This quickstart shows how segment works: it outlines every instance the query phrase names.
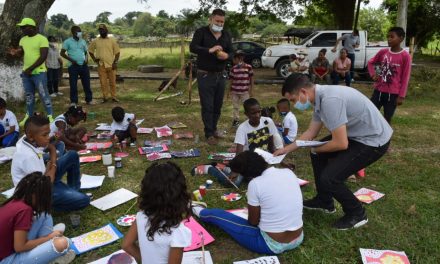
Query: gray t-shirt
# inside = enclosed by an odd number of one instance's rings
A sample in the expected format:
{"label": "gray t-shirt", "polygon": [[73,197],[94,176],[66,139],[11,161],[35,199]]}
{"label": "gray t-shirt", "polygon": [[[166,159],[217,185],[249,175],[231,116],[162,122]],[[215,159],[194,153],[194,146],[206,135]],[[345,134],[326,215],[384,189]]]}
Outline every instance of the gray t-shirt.
{"label": "gray t-shirt", "polygon": [[313,118],[314,121],[322,122],[326,128],[332,131],[345,124],[347,128],[347,135],[349,139],[374,147],[382,146],[390,140],[393,132],[393,130],[373,103],[364,95],[358,91],[350,87],[334,85],[316,85],[315,102]]}
{"label": "gray t-shirt", "polygon": [[342,41],[344,41],[344,45],[343,45],[346,50],[347,48],[347,52],[351,54],[353,54],[355,53],[355,49],[354,47],[355,45],[359,45],[359,36],[355,36],[351,33],[350,33],[342,36]]}

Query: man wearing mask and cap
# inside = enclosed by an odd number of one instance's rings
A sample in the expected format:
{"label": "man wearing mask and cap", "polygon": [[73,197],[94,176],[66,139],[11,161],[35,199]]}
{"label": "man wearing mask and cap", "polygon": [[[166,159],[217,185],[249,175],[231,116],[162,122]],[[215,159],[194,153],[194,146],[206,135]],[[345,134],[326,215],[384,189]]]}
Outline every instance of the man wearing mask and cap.
{"label": "man wearing mask and cap", "polygon": [[290,70],[292,72],[296,72],[305,74],[309,74],[309,66],[310,64],[308,59],[306,58],[307,54],[307,53],[303,51],[299,51],[301,52],[298,52],[297,60],[296,60],[292,63],[295,63],[297,67],[291,67]]}
{"label": "man wearing mask and cap", "polygon": [[71,27],[72,36],[64,41],[63,46],[61,52],[61,56],[69,61],[68,64],[69,79],[70,89],[70,101],[71,105],[78,105],[78,92],[77,88],[78,76],[80,77],[84,92],[86,104],[93,104],[92,99],[93,96],[90,85],[90,72],[88,66],[87,45],[86,41],[82,37],[82,32],[80,27],[75,25]]}
{"label": "man wearing mask and cap", "polygon": [[219,8],[212,11],[209,20],[209,25],[197,29],[193,37],[190,47],[191,52],[197,54],[197,78],[201,107],[201,113],[204,126],[204,132],[208,144],[213,145],[217,145],[217,139],[222,137],[221,133],[217,130],[217,126],[221,113],[227,76],[225,72],[226,60],[233,57],[232,43],[230,35],[223,28],[225,21],[225,12]]}
{"label": "man wearing mask and cap", "polygon": [[116,96],[116,74],[117,64],[119,59],[120,53],[120,49],[115,39],[108,36],[108,30],[105,24],[99,24],[98,30],[99,32],[99,37],[94,40],[90,45],[88,50],[90,55],[93,60],[98,66],[98,72],[100,80],[101,88],[103,95],[103,103],[107,102],[110,98],[110,95],[113,102],[119,102]]}
{"label": "man wearing mask and cap", "polygon": [[21,75],[26,99],[26,114],[23,120],[18,124],[23,127],[28,117],[34,114],[35,92],[37,91],[43,103],[49,119],[51,123],[53,120],[53,112],[51,100],[47,88],[47,78],[45,60],[47,59],[49,43],[46,37],[38,33],[35,21],[30,18],[23,18],[17,26],[19,26],[24,36],[20,40],[18,49],[9,49],[8,53],[13,56],[24,57],[23,71]]}
{"label": "man wearing mask and cap", "polygon": [[[361,203],[344,183],[348,177],[380,159],[386,152],[389,146],[393,130],[372,102],[364,95],[355,89],[349,87],[334,85],[317,85],[312,83],[306,75],[294,73],[286,79],[282,89],[282,95],[291,101],[298,110],[305,110],[313,106],[313,117],[307,130],[297,140],[314,140],[319,134],[323,127],[331,133],[320,141],[327,142],[322,145],[313,147],[310,154],[314,175],[317,194],[314,198],[304,201],[302,206],[306,209],[319,210],[326,213],[336,213],[334,199],[340,203],[344,212],[344,216],[334,223],[334,228],[343,230],[360,227],[368,222],[367,214]],[[299,149],[296,141],[282,149],[275,151],[274,155],[286,154]]]}

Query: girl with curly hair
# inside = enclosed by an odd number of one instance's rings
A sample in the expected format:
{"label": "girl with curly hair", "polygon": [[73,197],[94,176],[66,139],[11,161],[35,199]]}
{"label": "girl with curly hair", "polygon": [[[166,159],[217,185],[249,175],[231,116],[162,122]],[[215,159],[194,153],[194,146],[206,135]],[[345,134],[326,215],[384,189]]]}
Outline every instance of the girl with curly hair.
{"label": "girl with curly hair", "polygon": [[122,248],[139,262],[145,263],[170,264],[174,264],[181,263],[183,255],[183,248],[191,245],[192,232],[184,225],[183,221],[188,219],[191,215],[191,197],[187,190],[186,180],[181,169],[174,162],[168,162],[164,163],[153,163],[146,171],[141,184],[141,190],[138,203],[139,211],[136,216],[136,220],[130,228],[123,241]]}
{"label": "girl with curly hair", "polygon": [[297,178],[291,170],[286,168],[282,169],[271,167],[268,164],[261,156],[254,152],[246,151],[237,155],[230,163],[231,170],[250,180],[247,193],[248,207],[248,220],[221,209],[210,209],[204,208],[201,204],[193,206],[193,214],[199,217],[201,221],[215,225],[227,233],[242,246],[251,251],[261,254],[279,254],[285,251],[293,249],[299,246],[303,242],[302,200],[302,196]]}

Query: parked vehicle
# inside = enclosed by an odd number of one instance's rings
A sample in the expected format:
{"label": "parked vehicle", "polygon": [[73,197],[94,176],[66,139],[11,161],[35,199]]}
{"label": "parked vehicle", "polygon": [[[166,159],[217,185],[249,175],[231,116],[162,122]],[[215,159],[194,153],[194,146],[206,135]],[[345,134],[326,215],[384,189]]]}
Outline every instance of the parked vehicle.
{"label": "parked vehicle", "polygon": [[[319,50],[326,47],[327,51],[326,56],[330,63],[337,57],[339,53],[338,51],[334,53],[331,50],[334,46],[338,38],[345,34],[351,33],[353,31],[345,30],[327,30],[325,31],[316,31],[301,41],[298,45],[290,44],[286,44],[271,46],[266,49],[261,57],[263,67],[267,67],[275,69],[278,76],[285,78],[290,74],[289,70],[290,64],[289,55],[304,51],[308,54],[307,58],[311,62],[318,56]],[[370,44],[367,40],[367,31],[359,31],[359,37],[360,43],[359,47],[355,49],[355,70],[365,73],[368,71],[366,69],[368,60],[374,56],[378,51],[387,46],[382,46],[379,44]],[[342,47],[339,43],[338,50]]]}
{"label": "parked vehicle", "polygon": [[262,55],[265,50],[265,47],[257,43],[249,41],[236,41],[238,42],[233,42],[232,46],[234,51],[241,50],[245,53],[244,62],[251,65],[254,68],[258,68],[262,67],[262,63],[261,58]]}

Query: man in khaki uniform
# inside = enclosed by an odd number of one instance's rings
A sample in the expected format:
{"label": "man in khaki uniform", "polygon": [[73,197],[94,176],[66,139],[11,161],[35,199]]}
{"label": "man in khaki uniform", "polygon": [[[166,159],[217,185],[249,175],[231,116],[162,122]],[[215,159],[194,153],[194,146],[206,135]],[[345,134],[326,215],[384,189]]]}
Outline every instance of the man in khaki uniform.
{"label": "man in khaki uniform", "polygon": [[113,102],[120,102],[116,97],[116,73],[117,65],[119,58],[120,54],[120,50],[119,46],[114,38],[108,37],[108,30],[105,24],[99,24],[98,30],[100,37],[96,38],[89,46],[88,51],[91,57],[98,66],[98,72],[100,80],[102,93],[103,93],[103,103],[110,99],[108,98],[111,96]]}

